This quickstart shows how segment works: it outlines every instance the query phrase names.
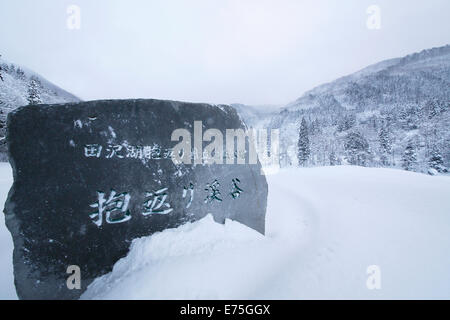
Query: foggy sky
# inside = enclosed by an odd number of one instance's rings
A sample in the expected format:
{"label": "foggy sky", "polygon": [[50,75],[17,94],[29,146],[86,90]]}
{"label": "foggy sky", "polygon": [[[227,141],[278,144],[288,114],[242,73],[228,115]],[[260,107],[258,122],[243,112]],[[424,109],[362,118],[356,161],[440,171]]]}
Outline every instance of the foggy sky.
{"label": "foggy sky", "polygon": [[[379,61],[450,43],[450,1],[446,0],[315,0],[158,0],[0,0],[0,53],[6,59],[32,69],[56,84],[85,100],[109,98],[152,98],[215,103],[285,104],[298,98],[301,94],[317,85],[328,82]],[[67,16],[66,9],[73,3],[81,8],[81,30],[69,30],[66,25]],[[374,4],[381,8],[381,30],[369,30],[366,25],[367,17],[366,8]]]}

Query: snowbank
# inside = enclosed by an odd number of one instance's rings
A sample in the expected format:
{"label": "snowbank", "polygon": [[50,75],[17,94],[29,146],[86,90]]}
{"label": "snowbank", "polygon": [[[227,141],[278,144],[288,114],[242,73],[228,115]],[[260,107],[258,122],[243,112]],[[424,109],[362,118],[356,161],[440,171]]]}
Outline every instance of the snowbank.
{"label": "snowbank", "polygon": [[[278,174],[268,176],[269,192],[266,237],[234,221],[227,221],[225,225],[216,224],[209,215],[200,221],[134,241],[129,255],[116,263],[113,271],[93,282],[82,298],[89,299],[279,299],[331,298],[382,299],[450,298],[450,176],[433,176],[397,170],[342,166],[317,168],[281,170]],[[1,246],[0,272],[0,298],[15,298],[12,276],[12,240],[4,225],[2,215],[0,228]],[[381,271],[381,290],[370,290],[366,287],[367,269],[371,265],[378,265]],[[3,204],[12,179],[10,167],[6,164],[0,164],[0,196]]]}
{"label": "snowbank", "polygon": [[[292,169],[269,177],[269,201],[266,238],[238,223],[229,220],[224,226],[214,223],[210,216],[200,221],[135,241],[129,255],[117,263],[112,273],[98,279],[88,289],[82,298],[109,299],[248,299],[354,298],[359,299],[450,298],[450,234],[450,177],[433,177],[399,170],[352,167],[326,167],[328,168]],[[381,290],[369,290],[366,285],[367,277],[366,270],[369,265],[378,265],[381,271]]]}

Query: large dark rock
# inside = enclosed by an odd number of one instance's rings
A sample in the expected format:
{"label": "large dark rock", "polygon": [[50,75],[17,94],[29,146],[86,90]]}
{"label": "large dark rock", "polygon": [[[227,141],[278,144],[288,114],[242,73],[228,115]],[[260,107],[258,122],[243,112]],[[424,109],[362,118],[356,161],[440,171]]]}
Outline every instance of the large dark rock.
{"label": "large dark rock", "polygon": [[[59,105],[43,105],[22,107],[9,114],[7,135],[10,161],[13,169],[14,182],[5,205],[6,223],[14,239],[14,267],[16,290],[21,299],[76,299],[95,278],[111,271],[115,262],[126,255],[133,239],[201,218],[211,212],[217,222],[222,222],[227,218],[239,221],[263,233],[267,198],[267,185],[259,164],[174,164],[171,158],[171,150],[179,141],[171,141],[171,133],[178,128],[188,129],[194,139],[194,121],[202,121],[204,130],[215,127],[222,132],[225,140],[225,129],[244,127],[233,107],[154,100],[111,100]],[[69,290],[66,285],[67,267],[75,264],[81,268],[81,289]],[[203,142],[204,148],[210,142]]]}

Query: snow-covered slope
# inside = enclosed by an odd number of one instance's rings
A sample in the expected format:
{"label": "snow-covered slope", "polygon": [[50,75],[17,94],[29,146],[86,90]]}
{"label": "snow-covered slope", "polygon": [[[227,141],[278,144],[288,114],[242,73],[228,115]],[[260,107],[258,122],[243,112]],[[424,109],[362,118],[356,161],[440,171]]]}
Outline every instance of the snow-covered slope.
{"label": "snow-covered slope", "polygon": [[[215,223],[209,215],[200,221],[162,232],[149,237],[135,240],[128,256],[116,263],[112,272],[96,280],[83,295],[84,299],[301,299],[309,298],[355,299],[377,299],[450,298],[450,239],[448,235],[450,223],[450,177],[434,177],[399,170],[342,166],[283,170],[276,175],[268,176],[269,194],[266,237],[236,222],[228,221],[223,225]],[[369,290],[365,284],[368,278],[367,267],[377,265],[381,272],[381,289]]]}
{"label": "snow-covered slope", "polygon": [[36,81],[37,87],[37,93],[42,103],[49,104],[72,102],[79,102],[79,98],[53,84],[38,74],[24,67],[10,63],[0,57],[1,74],[4,81],[0,80],[0,161],[6,161],[5,154],[6,151],[4,143],[6,120],[7,114],[12,110],[20,106],[28,105],[29,88],[32,80]]}
{"label": "snow-covered slope", "polygon": [[48,104],[70,102],[77,102],[81,100],[72,94],[58,87],[41,76],[25,67],[10,63],[0,57],[0,64],[3,70],[2,75],[4,81],[0,81],[0,99],[3,108],[14,108],[28,104],[27,100],[29,83],[32,78],[36,79],[40,84],[40,97],[43,103]]}
{"label": "snow-covered slope", "polygon": [[347,109],[362,107],[366,109],[377,108],[382,105],[397,103],[413,103],[424,102],[431,98],[447,101],[450,99],[450,44],[442,47],[429,49],[403,57],[383,61],[365,68],[353,74],[338,79],[330,83],[324,84],[309,91],[295,101],[287,105],[285,109],[292,111],[300,109],[329,106],[332,95],[334,103]]}
{"label": "snow-covered slope", "polygon": [[[351,158],[360,158],[356,164],[374,167],[392,167],[405,168],[404,159],[406,151],[413,150],[413,163],[407,170],[426,172],[432,165],[433,159],[439,158],[442,173],[450,166],[450,132],[448,124],[450,117],[450,44],[442,47],[429,49],[400,58],[387,60],[368,67],[360,71],[312,89],[295,101],[289,104],[273,117],[269,127],[280,129],[280,152],[282,156],[281,166],[297,165],[299,130],[301,120],[305,119],[309,133],[310,153],[306,166],[320,166],[341,163],[355,164]],[[267,118],[262,119],[267,124]],[[356,136],[359,140],[352,139]]]}

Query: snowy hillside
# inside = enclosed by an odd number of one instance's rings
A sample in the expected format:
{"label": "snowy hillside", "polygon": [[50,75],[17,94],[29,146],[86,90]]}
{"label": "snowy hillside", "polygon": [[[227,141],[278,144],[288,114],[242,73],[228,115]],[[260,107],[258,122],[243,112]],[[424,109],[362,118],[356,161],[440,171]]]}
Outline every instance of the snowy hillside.
{"label": "snowy hillside", "polygon": [[34,93],[41,103],[49,104],[71,102],[77,102],[81,99],[58,87],[36,73],[26,68],[8,62],[0,57],[1,74],[3,81],[0,78],[0,161],[6,161],[5,154],[6,151],[4,142],[6,121],[7,115],[10,111],[20,106],[29,104],[28,99],[30,95],[30,88],[34,85]]}
{"label": "snowy hillside", "polygon": [[[255,116],[248,121],[255,127],[266,127],[280,129],[280,140],[281,166],[319,166],[341,164],[348,164],[373,167],[392,167],[421,172],[446,172],[450,166],[450,133],[448,125],[450,121],[450,45],[442,47],[430,49],[401,58],[391,59],[368,67],[360,71],[313,89],[285,107],[280,112],[261,116],[259,123]],[[299,132],[302,119],[305,119],[302,143],[303,154],[299,164]],[[246,119],[245,111],[240,111],[243,118]]]}
{"label": "snowy hillside", "polygon": [[367,109],[377,108],[383,105],[390,105],[394,103],[424,103],[431,99],[450,101],[450,92],[449,88],[450,80],[450,45],[442,47],[430,49],[401,58],[390,59],[373,65],[351,75],[346,76],[329,83],[317,87],[307,92],[300,98],[284,107],[290,111],[315,107],[328,107],[331,100],[338,106],[348,109],[362,108]]}

